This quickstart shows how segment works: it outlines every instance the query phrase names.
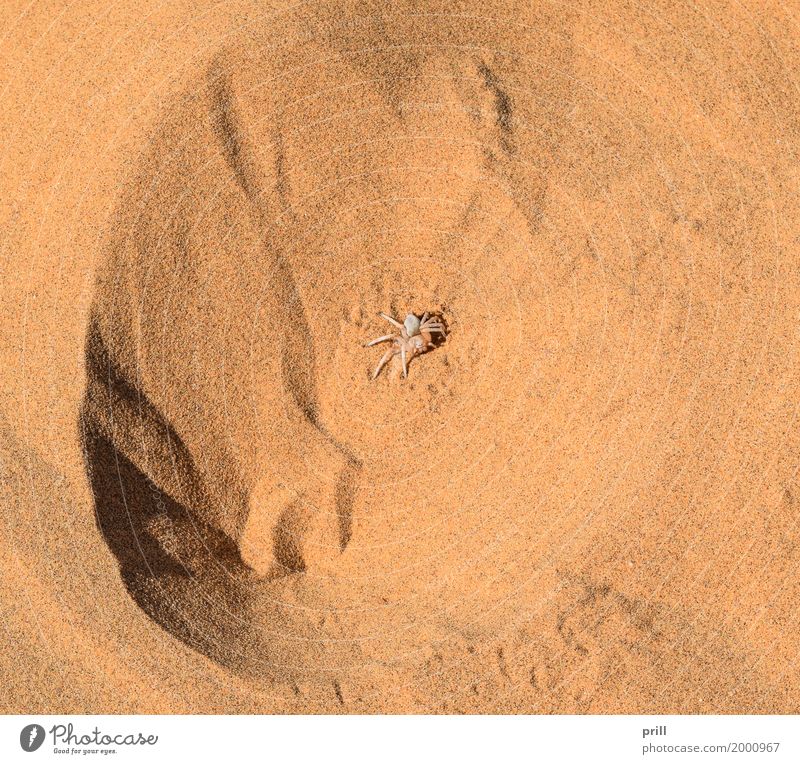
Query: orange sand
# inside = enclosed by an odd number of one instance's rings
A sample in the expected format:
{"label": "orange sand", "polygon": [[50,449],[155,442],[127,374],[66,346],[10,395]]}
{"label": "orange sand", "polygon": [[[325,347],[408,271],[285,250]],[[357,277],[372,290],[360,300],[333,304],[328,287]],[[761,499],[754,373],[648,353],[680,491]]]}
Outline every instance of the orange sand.
{"label": "orange sand", "polygon": [[[797,204],[799,134],[797,22],[777,3],[720,4],[706,11],[678,3],[632,4],[426,3],[352,2],[286,10],[280,4],[83,4],[80,9],[21,5],[3,34],[3,220],[0,460],[2,478],[0,709],[7,712],[739,712],[798,712],[797,436],[800,217]],[[370,381],[381,350],[361,345],[386,330],[377,311],[440,311],[451,330],[444,345],[413,361],[406,381],[395,366]]]}

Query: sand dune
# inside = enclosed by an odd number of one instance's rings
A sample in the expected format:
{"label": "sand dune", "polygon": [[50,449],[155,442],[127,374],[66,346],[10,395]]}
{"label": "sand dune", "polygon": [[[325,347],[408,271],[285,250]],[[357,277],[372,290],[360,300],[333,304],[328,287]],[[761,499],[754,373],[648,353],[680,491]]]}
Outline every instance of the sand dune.
{"label": "sand dune", "polygon": [[[11,120],[3,128],[18,159],[9,178],[5,280],[3,475],[2,614],[12,652],[3,660],[4,710],[39,712],[797,712],[797,315],[797,42],[782,9],[725,5],[709,16],[685,5],[561,8],[508,2],[491,6],[355,2],[273,12],[249,4],[184,18],[176,8],[151,18],[132,5],[76,40],[63,28],[57,44],[76,53],[48,80],[36,50],[5,96],[21,119],[23,87],[72,88],[76,96],[53,119],[82,129],[78,163],[70,135],[42,132],[47,106],[23,129]],[[413,360],[406,380],[396,363],[372,381],[380,349],[362,345],[387,330],[379,314],[440,313],[449,328],[442,346]],[[102,75],[91,108],[79,68]],[[118,41],[119,50],[93,62],[104,35]]]}

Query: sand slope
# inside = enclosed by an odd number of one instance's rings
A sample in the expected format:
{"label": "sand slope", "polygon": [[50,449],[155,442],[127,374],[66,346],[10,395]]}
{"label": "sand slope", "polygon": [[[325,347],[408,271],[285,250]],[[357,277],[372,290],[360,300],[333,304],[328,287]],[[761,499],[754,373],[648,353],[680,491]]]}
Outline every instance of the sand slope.
{"label": "sand slope", "polygon": [[[13,659],[4,658],[3,709],[17,711],[315,711],[732,712],[797,711],[797,317],[797,39],[783,10],[722,5],[709,17],[684,6],[599,5],[568,13],[499,4],[480,19],[469,6],[454,15],[403,4],[383,16],[369,2],[284,14],[244,6],[192,15],[175,5],[152,16],[130,7],[80,33],[78,19],[65,14],[23,63],[9,61],[7,182],[3,356],[3,620]],[[155,540],[147,558],[175,549],[192,575],[166,567],[131,583],[94,520],[126,516],[112,499],[120,484],[177,502],[162,518],[144,517],[140,531]],[[375,312],[436,309],[452,330],[444,346],[413,362],[408,381],[392,371],[371,383],[376,354],[360,345],[385,330]],[[281,480],[316,501],[317,510],[281,525],[282,509],[263,511]],[[88,480],[78,423],[85,378],[90,385],[90,464]],[[100,395],[111,367],[133,392],[128,407]],[[47,25],[34,14],[19,17],[15,40]],[[281,328],[282,305],[295,305],[291,327]],[[59,45],[66,55],[48,75],[48,58]],[[44,97],[60,89],[72,95],[57,106]],[[347,523],[341,510],[343,472],[347,489]]]}

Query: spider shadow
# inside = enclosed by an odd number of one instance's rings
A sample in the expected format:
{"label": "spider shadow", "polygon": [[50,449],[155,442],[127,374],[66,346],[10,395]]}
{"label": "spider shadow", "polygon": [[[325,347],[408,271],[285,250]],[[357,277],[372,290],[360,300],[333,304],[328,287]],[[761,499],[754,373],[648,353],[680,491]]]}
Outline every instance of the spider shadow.
{"label": "spider shadow", "polygon": [[445,344],[450,333],[450,328],[448,323],[442,314],[438,312],[429,313],[429,317],[441,323],[444,328],[444,333],[435,332],[431,334],[431,339],[429,352],[438,348]]}

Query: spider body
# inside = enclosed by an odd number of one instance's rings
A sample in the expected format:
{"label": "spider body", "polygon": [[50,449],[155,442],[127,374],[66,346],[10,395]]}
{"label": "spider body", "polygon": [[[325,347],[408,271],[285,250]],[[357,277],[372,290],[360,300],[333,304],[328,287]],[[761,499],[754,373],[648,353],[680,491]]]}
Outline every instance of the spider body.
{"label": "spider body", "polygon": [[444,326],[438,318],[425,313],[421,319],[413,314],[408,314],[402,323],[384,313],[378,314],[398,329],[401,333],[381,336],[366,344],[366,348],[385,342],[391,342],[392,346],[382,356],[373,374],[372,379],[376,378],[385,365],[396,355],[401,355],[404,377],[408,377],[408,363],[416,356],[426,352],[434,347],[433,334],[439,334],[443,336],[447,333]]}

